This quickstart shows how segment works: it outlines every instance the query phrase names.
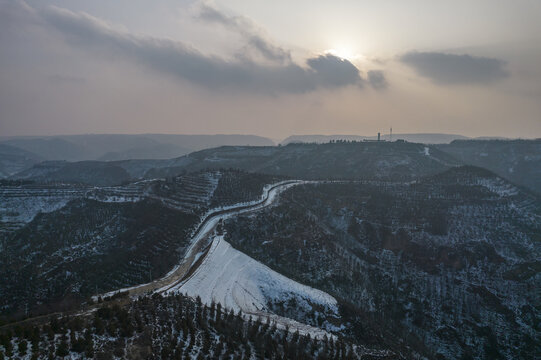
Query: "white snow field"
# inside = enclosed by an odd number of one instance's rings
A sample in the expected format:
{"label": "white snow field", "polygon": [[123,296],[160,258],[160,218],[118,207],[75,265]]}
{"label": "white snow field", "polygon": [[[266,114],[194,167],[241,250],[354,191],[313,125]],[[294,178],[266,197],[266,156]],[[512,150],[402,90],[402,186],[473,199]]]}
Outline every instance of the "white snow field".
{"label": "white snow field", "polygon": [[225,308],[236,312],[240,310],[247,316],[268,317],[280,327],[288,327],[294,331],[299,329],[299,333],[319,337],[329,334],[323,330],[300,323],[293,320],[272,314],[268,308],[267,303],[274,301],[285,301],[294,298],[298,308],[312,309],[312,304],[322,308],[327,312],[339,317],[336,299],[324,292],[296,282],[278,273],[234,248],[220,236],[216,236],[207,255],[192,276],[185,281],[167,290],[167,293],[182,293],[194,297],[199,296],[204,304],[210,305],[212,302],[219,303]]}

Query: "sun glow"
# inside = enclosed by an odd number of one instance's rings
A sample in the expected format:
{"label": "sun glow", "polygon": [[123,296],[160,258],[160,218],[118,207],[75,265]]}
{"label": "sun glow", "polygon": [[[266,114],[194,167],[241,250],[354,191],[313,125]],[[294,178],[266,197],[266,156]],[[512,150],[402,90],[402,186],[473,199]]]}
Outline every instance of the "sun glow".
{"label": "sun glow", "polygon": [[346,47],[337,47],[335,48],[328,49],[323,53],[328,54],[330,54],[349,61],[353,61],[362,58],[362,54],[356,54],[353,50],[352,48]]}

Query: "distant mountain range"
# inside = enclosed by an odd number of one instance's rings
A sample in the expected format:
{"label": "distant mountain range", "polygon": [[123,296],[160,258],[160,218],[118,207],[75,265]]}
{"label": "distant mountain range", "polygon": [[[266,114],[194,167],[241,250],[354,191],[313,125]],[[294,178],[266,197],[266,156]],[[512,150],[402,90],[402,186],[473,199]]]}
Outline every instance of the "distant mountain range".
{"label": "distant mountain range", "polygon": [[95,160],[124,160],[137,158],[148,159],[163,159],[177,157],[193,151],[225,145],[250,145],[255,146],[274,145],[273,141],[267,138],[251,135],[186,135],[152,134],[131,135],[123,134],[90,134],[88,135],[75,135],[40,137],[16,137],[3,139],[2,144],[10,145],[39,155],[46,160],[65,160],[72,161]]}
{"label": "distant mountain range", "polygon": [[0,177],[6,177],[26,169],[41,161],[54,161],[58,160],[73,161],[99,160],[103,161],[141,159],[172,159],[196,151],[226,145],[272,146],[276,144],[270,139],[253,135],[180,135],[158,134],[126,135],[118,134],[93,134],[87,135],[50,136],[38,137],[13,137],[0,139]]}
{"label": "distant mountain range", "polygon": [[225,146],[193,152],[187,155],[168,160],[157,159],[153,160],[90,161],[75,162],[59,161],[48,161],[37,164],[10,177],[14,179],[22,179],[40,182],[58,182],[81,183],[102,186],[118,185],[127,181],[170,177],[185,173],[209,169],[241,169],[246,171],[306,179],[404,179],[411,180],[417,177],[436,173],[461,164],[452,157],[434,147],[422,144],[403,142],[339,142],[320,144],[291,144],[284,146]]}
{"label": "distant mountain range", "polygon": [[0,144],[0,178],[4,178],[29,168],[45,159],[33,153],[20,148],[1,143]]}
{"label": "distant mountain range", "polygon": [[541,193],[541,140],[513,140],[469,139],[459,135],[439,134],[393,134],[393,140],[403,140],[407,142],[363,142],[374,138],[345,135],[314,135],[292,136],[286,139],[277,147],[271,139],[250,135],[170,135],[150,134],[146,135],[81,135],[34,138],[13,138],[0,141],[0,178],[23,179],[45,182],[72,182],[107,186],[144,178],[166,177],[199,170],[233,168],[278,175],[302,178],[379,178],[416,177],[431,174],[456,165],[467,164],[484,167],[513,182]]}
{"label": "distant mountain range", "polygon": [[[474,139],[485,140],[504,139],[506,138],[490,137],[486,137],[472,138],[461,135],[454,134],[432,133],[408,133],[404,134],[392,134],[392,140],[404,140],[410,142],[429,144],[447,144],[455,140],[465,140]],[[342,135],[336,134],[338,135],[293,135],[288,137],[281,142],[282,146],[291,143],[325,143],[331,141],[343,140],[350,141],[377,140],[377,136]],[[390,135],[381,133],[381,140],[387,141],[391,140]]]}

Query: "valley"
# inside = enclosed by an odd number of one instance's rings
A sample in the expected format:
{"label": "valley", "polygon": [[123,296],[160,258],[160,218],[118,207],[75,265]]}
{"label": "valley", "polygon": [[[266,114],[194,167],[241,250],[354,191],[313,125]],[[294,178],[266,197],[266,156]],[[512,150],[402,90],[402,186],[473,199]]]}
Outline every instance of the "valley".
{"label": "valley", "polygon": [[[270,343],[284,341],[271,351],[287,354],[289,343],[311,342],[318,356],[331,350],[329,341],[341,345],[331,351],[337,358],[412,359],[462,359],[529,358],[539,350],[537,325],[539,295],[536,289],[540,274],[541,200],[537,194],[483,168],[466,165],[428,145],[403,143],[354,143],[296,144],[272,148],[228,147],[206,150],[173,161],[181,166],[152,168],[152,161],[145,161],[141,177],[118,184],[108,181],[69,182],[42,171],[40,177],[4,180],[0,189],[0,237],[0,294],[4,336],[10,335],[10,344],[33,339],[13,332],[18,327],[43,334],[38,337],[55,351],[65,342],[71,357],[80,358],[91,346],[92,352],[116,351],[125,355],[173,351],[193,357],[212,351],[221,351],[219,343],[207,341],[208,331],[232,343],[236,341],[220,327],[221,321],[255,326]],[[184,314],[175,341],[159,339],[167,317],[153,321],[153,336],[140,325],[138,306],[145,303],[149,312],[178,313],[178,303],[196,310]],[[229,348],[229,356],[251,357],[257,346],[251,340],[249,347]],[[41,337],[50,326],[71,339]],[[80,320],[88,329],[83,332],[61,313]],[[112,327],[105,338],[99,326],[105,321]],[[18,354],[4,342],[0,351]],[[225,313],[218,319],[217,306]]]}

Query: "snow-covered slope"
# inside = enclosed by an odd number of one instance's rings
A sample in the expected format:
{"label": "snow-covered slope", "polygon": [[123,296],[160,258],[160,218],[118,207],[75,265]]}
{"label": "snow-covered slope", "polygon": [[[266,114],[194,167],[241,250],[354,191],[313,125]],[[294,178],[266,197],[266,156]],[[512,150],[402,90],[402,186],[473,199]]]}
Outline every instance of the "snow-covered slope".
{"label": "snow-covered slope", "polygon": [[[292,329],[298,329],[300,333],[309,333],[314,336],[321,336],[325,333],[319,329],[288,319],[272,314],[271,305],[277,302],[295,302],[299,313],[316,313],[316,307],[325,318],[333,317],[338,319],[338,308],[336,299],[324,292],[298,283],[280,274],[232,247],[232,246],[220,236],[215,238],[207,255],[194,274],[186,281],[168,290],[168,293],[183,293],[194,297],[199,296],[203,303],[210,305],[212,302],[219,303],[226,308],[237,312],[241,310],[244,314],[264,317],[268,316],[279,325],[288,326]],[[326,321],[324,327],[328,330],[340,330]]]}
{"label": "snow-covered slope", "polygon": [[47,186],[49,185],[37,186],[30,185],[26,186],[8,186],[0,187],[0,231],[13,231],[23,226],[34,218],[37,213],[48,213],[59,209],[66,205],[70,200],[83,196],[86,189],[83,187],[58,185],[60,186]]}

